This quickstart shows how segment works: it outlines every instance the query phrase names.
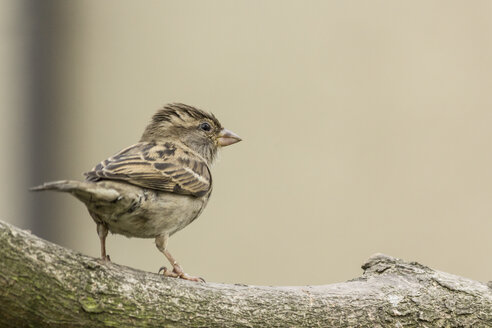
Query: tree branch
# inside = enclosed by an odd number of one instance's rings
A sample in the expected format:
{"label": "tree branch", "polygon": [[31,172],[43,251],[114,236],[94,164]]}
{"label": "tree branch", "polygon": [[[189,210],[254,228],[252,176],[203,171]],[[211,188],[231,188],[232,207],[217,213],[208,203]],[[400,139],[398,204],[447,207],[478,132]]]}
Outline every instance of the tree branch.
{"label": "tree branch", "polygon": [[22,327],[26,326],[45,327],[103,326],[134,327],[164,326],[169,327],[306,327],[323,326],[352,327],[492,327],[492,289],[482,283],[434,270],[414,262],[410,263],[381,254],[374,255],[361,267],[365,270],[362,276],[347,282],[321,286],[287,287],[266,287],[209,283],[203,284],[168,278],[115,264],[102,265],[97,260],[45,241],[27,232],[0,221],[0,327]]}

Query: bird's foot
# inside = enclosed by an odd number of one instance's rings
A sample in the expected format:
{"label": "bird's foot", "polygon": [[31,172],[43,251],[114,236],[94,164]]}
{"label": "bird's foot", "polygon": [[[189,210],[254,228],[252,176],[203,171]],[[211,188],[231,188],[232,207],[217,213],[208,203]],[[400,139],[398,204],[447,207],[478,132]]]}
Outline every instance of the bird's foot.
{"label": "bird's foot", "polygon": [[158,272],[158,274],[162,272],[164,276],[169,277],[178,278],[191,281],[198,282],[205,282],[204,278],[191,276],[185,273],[179,265],[175,265],[172,271],[169,270],[165,267],[161,267]]}
{"label": "bird's foot", "polygon": [[103,264],[106,264],[111,262],[110,256],[108,255],[104,256],[106,257],[101,257],[97,260]]}

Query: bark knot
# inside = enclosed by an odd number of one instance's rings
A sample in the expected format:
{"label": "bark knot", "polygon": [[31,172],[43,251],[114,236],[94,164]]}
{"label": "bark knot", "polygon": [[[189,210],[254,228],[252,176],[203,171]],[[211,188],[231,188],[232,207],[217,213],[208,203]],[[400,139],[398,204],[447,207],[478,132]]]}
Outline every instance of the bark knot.
{"label": "bark knot", "polygon": [[398,263],[402,263],[402,260],[380,253],[376,253],[369,257],[366,261],[361,267],[364,271],[364,274],[378,274],[382,273],[388,269],[394,267]]}

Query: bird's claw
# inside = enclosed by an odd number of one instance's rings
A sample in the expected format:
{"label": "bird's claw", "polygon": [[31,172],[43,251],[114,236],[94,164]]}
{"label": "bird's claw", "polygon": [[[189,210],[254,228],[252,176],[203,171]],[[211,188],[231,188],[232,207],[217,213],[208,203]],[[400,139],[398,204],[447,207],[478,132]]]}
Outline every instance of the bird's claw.
{"label": "bird's claw", "polygon": [[173,271],[170,271],[165,267],[164,266],[159,269],[158,274],[160,274],[162,270],[162,274],[167,277],[179,278],[179,275]]}
{"label": "bird's claw", "polygon": [[191,276],[183,272],[182,270],[179,266],[175,266],[174,268],[173,266],[173,271],[169,271],[166,267],[161,267],[158,272],[158,274],[160,274],[162,270],[162,274],[167,277],[178,278],[191,281],[197,282],[201,282],[205,283],[205,282],[204,278]]}
{"label": "bird's claw", "polygon": [[103,264],[106,264],[111,262],[110,256],[108,255],[105,256],[107,257],[102,257],[97,260]]}
{"label": "bird's claw", "polygon": [[203,278],[199,277],[197,277],[191,276],[185,273],[183,273],[183,274],[179,276],[179,278],[191,281],[198,282],[206,283],[206,282]]}

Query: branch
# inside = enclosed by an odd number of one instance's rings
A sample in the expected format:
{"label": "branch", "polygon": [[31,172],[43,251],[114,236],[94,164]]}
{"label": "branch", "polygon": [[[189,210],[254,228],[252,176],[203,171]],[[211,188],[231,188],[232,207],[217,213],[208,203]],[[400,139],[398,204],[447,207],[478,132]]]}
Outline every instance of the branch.
{"label": "branch", "polygon": [[27,232],[0,221],[0,327],[34,327],[98,326],[139,327],[157,326],[176,327],[311,327],[315,326],[360,327],[481,327],[492,326],[492,289],[482,283],[434,270],[414,262],[410,263],[381,254],[374,255],[361,267],[365,270],[362,276],[347,282],[321,286],[287,287],[266,287],[209,283],[201,284],[165,277],[115,264],[103,265],[94,259],[43,240]]}

